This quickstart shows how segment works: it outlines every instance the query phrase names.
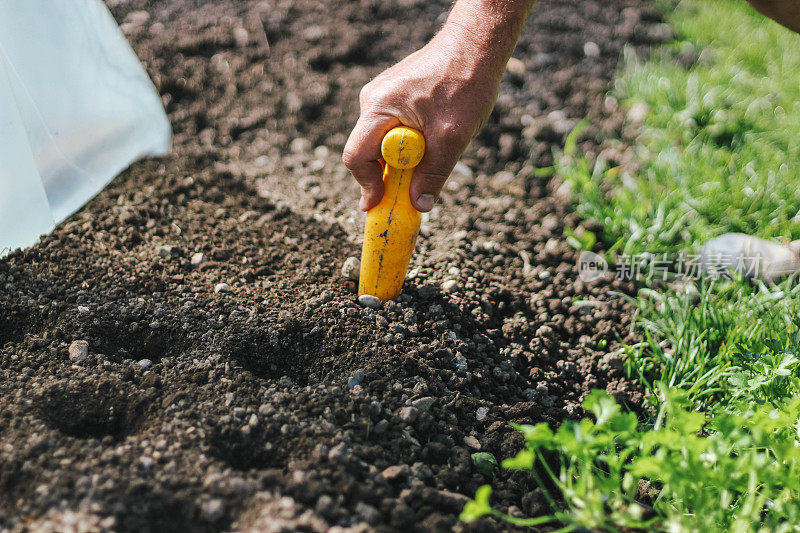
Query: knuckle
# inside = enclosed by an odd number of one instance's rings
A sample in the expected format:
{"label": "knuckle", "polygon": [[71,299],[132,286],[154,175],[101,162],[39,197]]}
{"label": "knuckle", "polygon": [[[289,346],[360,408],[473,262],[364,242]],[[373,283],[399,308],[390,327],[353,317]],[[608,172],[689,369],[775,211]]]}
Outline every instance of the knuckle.
{"label": "knuckle", "polygon": [[455,121],[451,121],[447,120],[439,124],[438,128],[438,136],[449,143],[460,143],[469,138],[469,134],[459,122]]}
{"label": "knuckle", "polygon": [[354,149],[346,147],[342,154],[342,161],[345,166],[348,170],[353,171],[357,165],[357,155]]}

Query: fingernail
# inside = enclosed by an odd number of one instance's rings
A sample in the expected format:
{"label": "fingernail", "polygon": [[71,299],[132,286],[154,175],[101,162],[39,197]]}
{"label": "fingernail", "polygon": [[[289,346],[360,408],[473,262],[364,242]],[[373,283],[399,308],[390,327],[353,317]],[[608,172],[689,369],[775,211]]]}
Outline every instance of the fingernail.
{"label": "fingernail", "polygon": [[359,209],[363,211],[366,211],[367,209],[367,201],[365,197],[363,196],[361,196],[359,203]]}
{"label": "fingernail", "polygon": [[433,195],[429,194],[423,194],[418,196],[415,205],[416,209],[422,212],[426,212],[430,211],[433,207],[435,201]]}

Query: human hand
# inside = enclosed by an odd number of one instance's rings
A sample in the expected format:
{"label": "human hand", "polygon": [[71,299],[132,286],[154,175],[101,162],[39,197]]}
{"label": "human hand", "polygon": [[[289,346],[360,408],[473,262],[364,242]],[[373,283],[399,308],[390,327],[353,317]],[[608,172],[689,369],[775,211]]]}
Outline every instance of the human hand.
{"label": "human hand", "polygon": [[343,153],[343,161],[363,189],[359,209],[366,211],[378,204],[383,195],[380,143],[387,132],[400,124],[422,131],[426,141],[425,154],[414,174],[410,188],[410,199],[418,211],[426,212],[431,210],[453,168],[470,141],[486,122],[496,101],[500,78],[508,57],[485,50],[483,42],[461,25],[450,23],[427,45],[380,74],[363,88],[360,95],[360,117],[348,140]]}

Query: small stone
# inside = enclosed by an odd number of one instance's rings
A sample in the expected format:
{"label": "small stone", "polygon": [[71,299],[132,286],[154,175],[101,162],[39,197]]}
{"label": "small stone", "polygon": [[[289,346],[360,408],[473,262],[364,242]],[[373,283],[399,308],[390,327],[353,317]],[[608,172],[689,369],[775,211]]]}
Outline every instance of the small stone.
{"label": "small stone", "polygon": [[344,278],[355,281],[359,280],[361,264],[359,259],[355,257],[348,257],[345,261],[342,267],[341,273]]}
{"label": "small stone", "polygon": [[201,514],[204,519],[211,522],[215,522],[223,517],[225,513],[225,506],[223,501],[218,498],[207,500],[201,504]]}
{"label": "small stone", "polygon": [[450,279],[445,281],[442,285],[442,289],[446,292],[450,292],[451,293],[456,291],[458,287],[458,283],[456,280]]}
{"label": "small stone", "polygon": [[588,57],[595,58],[600,56],[600,49],[598,45],[591,41],[585,43],[583,48],[585,56]]}
{"label": "small stone", "polygon": [[379,309],[381,305],[381,300],[373,295],[365,294],[358,297],[359,304],[365,307],[373,309]]}
{"label": "small stone", "polygon": [[219,283],[215,285],[214,290],[215,293],[226,293],[230,291],[230,286],[226,283]]}
{"label": "small stone", "polygon": [[259,421],[258,416],[254,413],[249,417],[248,424],[250,427],[254,427],[258,425]]}
{"label": "small stone", "polygon": [[508,61],[506,67],[508,71],[514,74],[521,75],[525,74],[526,68],[524,62],[516,58],[512,57]]}
{"label": "small stone", "polygon": [[78,306],[78,308],[77,309],[79,314],[86,314],[90,313],[90,308],[86,306]]}
{"label": "small stone", "polygon": [[346,448],[345,443],[340,443],[329,450],[328,457],[329,461],[334,462],[346,462],[350,454]]}
{"label": "small stone", "polygon": [[156,250],[159,256],[167,259],[179,257],[181,254],[181,250],[179,247],[172,245],[159,245]]}
{"label": "small stone", "polygon": [[382,419],[376,424],[374,428],[374,432],[377,434],[381,434],[385,432],[388,428],[389,427],[389,423],[386,419]]}
{"label": "small stone", "polygon": [[205,255],[201,252],[197,252],[192,255],[190,261],[192,265],[197,266],[201,264],[205,261]]}
{"label": "small stone", "polygon": [[249,36],[248,32],[245,28],[241,27],[235,27],[232,32],[234,41],[238,47],[243,48],[247,46],[249,41]]}
{"label": "small stone", "polygon": [[412,402],[412,406],[422,412],[427,412],[432,406],[435,401],[433,397],[422,397]]}
{"label": "small stone", "polygon": [[455,365],[457,369],[462,370],[467,370],[468,366],[468,362],[466,358],[466,357],[459,353],[456,356],[455,361]]}
{"label": "small stone", "polygon": [[479,441],[473,436],[465,436],[464,439],[464,443],[469,447],[476,450],[480,450],[482,446],[481,445]]}
{"label": "small stone", "polygon": [[545,280],[550,278],[551,277],[551,273],[547,270],[540,271],[537,277],[541,280]]}
{"label": "small stone", "polygon": [[451,174],[453,176],[462,178],[469,179],[473,178],[474,174],[473,170],[467,165],[460,161],[456,163]]}
{"label": "small stone", "polygon": [[486,419],[487,416],[490,410],[486,407],[479,407],[476,411],[476,419],[479,423]]}
{"label": "small stone", "polygon": [[413,423],[419,415],[419,410],[411,406],[407,406],[400,409],[398,413],[400,419],[403,423],[407,425]]}
{"label": "small stone", "polygon": [[88,342],[84,340],[76,340],[71,343],[69,347],[69,358],[71,362],[78,363],[82,362],[87,359],[88,355]]}
{"label": "small stone", "polygon": [[359,385],[360,385],[364,378],[364,373],[363,369],[358,369],[348,380],[347,385],[350,390]]}
{"label": "small stone", "polygon": [[381,476],[385,479],[389,481],[397,479],[401,477],[407,477],[411,471],[407,465],[394,465],[385,469],[381,472]]}
{"label": "small stone", "polygon": [[148,368],[152,365],[152,361],[148,359],[143,359],[138,361],[138,365],[141,370],[144,370]]}
{"label": "small stone", "polygon": [[290,144],[290,148],[291,152],[297,154],[304,153],[308,152],[312,150],[312,144],[309,140],[304,138],[299,137],[292,140]]}

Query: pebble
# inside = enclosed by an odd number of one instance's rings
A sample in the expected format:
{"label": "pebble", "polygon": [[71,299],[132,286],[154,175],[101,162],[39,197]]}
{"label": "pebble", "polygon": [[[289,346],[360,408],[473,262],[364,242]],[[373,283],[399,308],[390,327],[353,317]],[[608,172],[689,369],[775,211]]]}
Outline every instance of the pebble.
{"label": "pebble", "polygon": [[90,313],[90,308],[86,306],[78,306],[78,308],[77,309],[79,314],[86,314]]}
{"label": "pebble", "polygon": [[312,144],[309,140],[304,138],[299,137],[292,140],[290,144],[290,148],[291,152],[296,154],[308,152],[312,150]]}
{"label": "pebble", "polygon": [[140,369],[144,370],[148,368],[152,365],[152,361],[146,358],[138,361],[138,365]]}
{"label": "pebble", "polygon": [[190,261],[192,265],[197,266],[201,264],[205,261],[205,255],[201,252],[197,252],[192,255]]}
{"label": "pebble", "polygon": [[359,259],[355,257],[348,257],[343,264],[341,272],[343,277],[350,280],[357,281],[359,278],[361,265]]}
{"label": "pebble", "polygon": [[215,285],[214,290],[215,293],[225,293],[230,291],[230,286],[226,283],[219,283]]}
{"label": "pebble", "polygon": [[364,373],[363,369],[358,369],[348,380],[347,385],[349,389],[353,389],[357,386],[361,384],[364,378]]}
{"label": "pebble", "polygon": [[481,445],[477,438],[473,436],[465,436],[464,439],[464,443],[469,447],[476,450],[480,450],[481,449]]}
{"label": "pebble", "polygon": [[446,280],[442,285],[442,289],[446,292],[451,292],[451,293],[456,291],[458,287],[458,283],[456,280],[450,279],[451,280]]}
{"label": "pebble", "polygon": [[249,42],[249,35],[246,29],[242,27],[235,27],[232,32],[234,41],[238,47],[243,48],[247,46]]}
{"label": "pebble", "polygon": [[328,459],[332,462],[345,462],[349,455],[345,443],[341,443],[331,448],[328,454]]}
{"label": "pebble", "polygon": [[600,56],[600,49],[598,45],[591,41],[585,43],[583,48],[585,56],[595,58]]}
{"label": "pebble", "polygon": [[223,501],[218,498],[207,500],[201,504],[201,514],[203,518],[211,522],[215,522],[224,516],[225,512],[225,506]]}
{"label": "pebble", "polygon": [[469,166],[464,163],[459,161],[455,166],[452,171],[451,175],[454,176],[470,179],[474,176],[474,172]]}
{"label": "pebble", "polygon": [[156,248],[158,255],[164,258],[173,258],[181,256],[181,250],[179,247],[172,245],[161,245]]}
{"label": "pebble", "polygon": [[381,472],[381,476],[385,479],[390,481],[396,479],[400,477],[407,477],[410,472],[410,468],[406,465],[395,465],[388,467]]}
{"label": "pebble", "polygon": [[248,424],[250,427],[254,427],[258,425],[259,421],[259,420],[256,414],[251,414],[250,418],[249,416]]}
{"label": "pebble", "polygon": [[508,61],[506,67],[508,71],[514,74],[521,75],[526,72],[526,68],[524,62],[516,58],[512,57]]}
{"label": "pebble", "polygon": [[78,363],[82,362],[87,359],[88,355],[88,342],[84,340],[76,340],[71,343],[69,347],[69,358],[71,362]]}
{"label": "pebble", "polygon": [[378,434],[384,433],[388,428],[389,427],[389,423],[386,419],[382,419],[375,425],[374,430],[375,433]]}
{"label": "pebble", "polygon": [[364,294],[358,297],[358,303],[363,306],[368,308],[375,309],[379,309],[381,305],[381,300],[373,295]]}
{"label": "pebble", "polygon": [[489,410],[487,407],[479,407],[476,411],[476,419],[478,422],[482,422],[488,416]]}
{"label": "pebble", "polygon": [[400,409],[398,413],[400,419],[405,425],[410,424],[414,422],[419,414],[419,410],[411,406],[407,406]]}
{"label": "pebble", "polygon": [[422,412],[427,412],[432,406],[434,402],[434,397],[422,397],[412,402],[412,406]]}

